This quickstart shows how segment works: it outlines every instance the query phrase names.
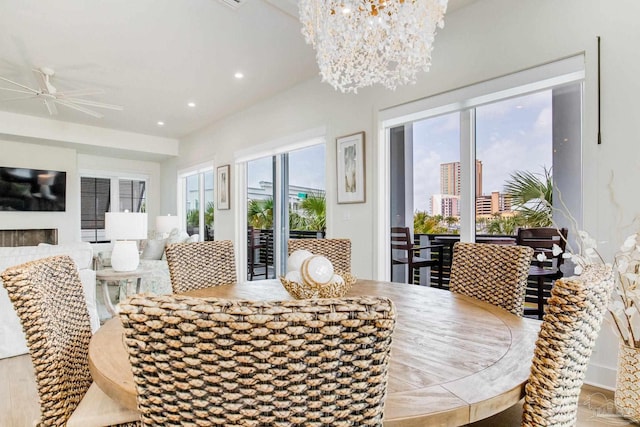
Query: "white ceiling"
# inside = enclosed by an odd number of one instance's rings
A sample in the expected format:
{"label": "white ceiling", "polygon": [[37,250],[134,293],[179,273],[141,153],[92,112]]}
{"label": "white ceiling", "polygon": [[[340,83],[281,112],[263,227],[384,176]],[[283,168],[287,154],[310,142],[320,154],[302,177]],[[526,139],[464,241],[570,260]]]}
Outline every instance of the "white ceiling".
{"label": "white ceiling", "polygon": [[[219,0],[0,0],[0,76],[37,89],[37,82],[31,68],[47,66],[57,71],[51,82],[60,90],[102,88],[106,93],[85,98],[123,106],[123,111],[99,110],[105,116],[100,119],[60,106],[58,116],[50,116],[41,101],[35,99],[0,102],[0,111],[16,113],[170,138],[178,138],[318,74],[313,49],[304,42],[297,19],[295,0],[248,0],[234,10]],[[449,0],[450,12],[476,0]],[[9,92],[0,91],[0,100],[15,96]],[[244,72],[245,78],[239,81],[232,76],[238,71]],[[196,108],[186,107],[191,100],[197,104]],[[164,128],[155,124],[159,120],[166,122]],[[0,82],[1,87],[12,87],[8,83]]]}

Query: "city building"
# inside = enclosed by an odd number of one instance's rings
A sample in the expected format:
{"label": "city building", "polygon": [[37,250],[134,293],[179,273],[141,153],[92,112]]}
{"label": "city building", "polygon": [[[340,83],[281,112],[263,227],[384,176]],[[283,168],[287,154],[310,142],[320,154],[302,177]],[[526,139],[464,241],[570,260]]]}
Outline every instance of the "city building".
{"label": "city building", "polygon": [[[449,163],[444,163],[440,165],[440,193],[444,195],[449,195],[460,196],[460,186],[461,178],[460,180],[461,167],[460,162],[451,162]],[[476,196],[482,195],[482,161],[476,159]]]}

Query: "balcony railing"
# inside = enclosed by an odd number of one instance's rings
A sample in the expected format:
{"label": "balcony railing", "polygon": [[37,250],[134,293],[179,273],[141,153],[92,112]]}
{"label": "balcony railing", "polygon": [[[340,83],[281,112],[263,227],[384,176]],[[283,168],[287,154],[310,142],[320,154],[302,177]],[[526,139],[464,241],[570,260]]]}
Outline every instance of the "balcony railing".
{"label": "balcony railing", "polygon": [[[257,279],[264,279],[266,270],[266,278],[275,278],[274,257],[274,250],[273,229],[254,229],[254,232],[258,235],[253,237],[254,241],[252,246],[250,233],[247,237],[248,249],[247,253],[253,252],[253,265],[251,265],[251,258],[249,255],[247,260],[249,273],[253,267],[259,270],[254,270],[254,277],[257,276]],[[311,239],[324,237],[324,232],[313,231],[291,230],[289,233],[289,239],[301,239],[306,238]],[[259,246],[254,250],[252,247]]]}

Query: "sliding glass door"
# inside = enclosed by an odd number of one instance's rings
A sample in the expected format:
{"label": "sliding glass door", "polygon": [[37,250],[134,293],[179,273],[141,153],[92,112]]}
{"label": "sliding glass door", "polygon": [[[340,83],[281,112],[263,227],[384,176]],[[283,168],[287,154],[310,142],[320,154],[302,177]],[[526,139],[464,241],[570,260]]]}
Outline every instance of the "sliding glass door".
{"label": "sliding glass door", "polygon": [[[518,227],[550,226],[567,218],[558,216],[557,212],[569,210],[574,218],[581,220],[580,173],[582,83],[577,82],[501,99],[497,94],[495,101],[441,115],[425,114],[426,118],[409,122],[389,129],[390,211],[390,225],[412,228],[415,245],[444,244],[445,269],[442,273],[448,276],[453,244],[460,240],[484,243],[513,244]],[[404,278],[402,266],[392,266],[391,279],[423,284],[435,283],[432,277]],[[441,274],[425,268],[425,274]]]}
{"label": "sliding glass door", "polygon": [[247,180],[247,199],[246,203],[247,219],[247,280],[257,280],[272,278],[283,273],[286,267],[288,238],[315,238],[324,236],[326,226],[325,177],[325,145],[321,144],[280,153],[252,160],[246,162]]}

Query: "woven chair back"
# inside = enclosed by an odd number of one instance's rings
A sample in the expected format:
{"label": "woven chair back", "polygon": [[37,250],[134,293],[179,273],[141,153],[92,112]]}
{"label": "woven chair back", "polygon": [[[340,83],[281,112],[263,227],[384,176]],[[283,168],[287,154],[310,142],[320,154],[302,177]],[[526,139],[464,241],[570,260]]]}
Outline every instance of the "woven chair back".
{"label": "woven chair back", "polygon": [[178,293],[220,285],[236,283],[237,279],[233,243],[228,240],[222,241],[211,241],[169,244],[166,249],[166,255],[173,292]]}
{"label": "woven chair back", "polygon": [[125,341],[132,367],[143,425],[152,426],[204,425],[287,426],[301,425],[316,426],[382,426],[392,334],[395,326],[395,307],[389,299],[373,297],[259,302],[190,297],[175,295],[136,295],[121,303],[120,317],[125,331]]}
{"label": "woven chair back", "polygon": [[2,281],[14,306],[25,332],[28,347],[36,373],[36,381],[40,400],[41,418],[37,426],[64,426],[67,420],[82,399],[92,383],[88,362],[88,352],[91,335],[91,327],[82,284],[74,262],[67,256],[56,256],[30,262],[9,268],[2,273]]}
{"label": "woven chair back", "polygon": [[338,238],[333,238],[329,239],[290,239],[288,242],[288,255],[297,250],[307,250],[316,255],[321,255],[326,257],[333,264],[334,270],[349,273],[351,272],[351,243],[350,239]]}
{"label": "woven chair back", "polygon": [[564,427],[575,426],[580,392],[589,360],[598,334],[613,286],[613,281],[610,267],[602,266],[594,266],[586,268],[580,277],[561,278],[554,283],[535,349],[530,376],[526,388],[522,427]]}
{"label": "woven chair back", "polygon": [[524,316],[524,302],[530,263],[533,252],[532,248],[524,246],[457,242],[454,246],[450,280],[450,291],[470,296],[503,308],[519,316]]}

